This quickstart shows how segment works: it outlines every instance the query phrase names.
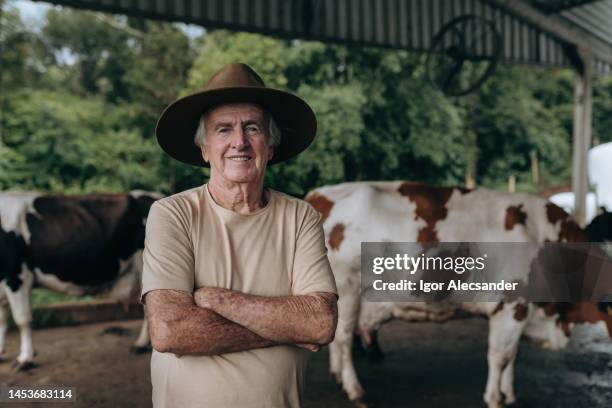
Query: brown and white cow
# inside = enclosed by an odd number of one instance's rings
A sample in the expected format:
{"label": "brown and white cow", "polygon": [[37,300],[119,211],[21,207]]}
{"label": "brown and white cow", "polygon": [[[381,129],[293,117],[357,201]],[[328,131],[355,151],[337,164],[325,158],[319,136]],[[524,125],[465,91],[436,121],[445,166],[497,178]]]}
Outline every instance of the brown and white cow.
{"label": "brown and white cow", "polygon": [[[31,367],[34,354],[31,331],[32,312],[31,305],[31,291],[33,286],[39,286],[70,295],[100,294],[123,301],[138,297],[142,267],[142,256],[146,219],[151,204],[161,196],[157,194],[135,191],[128,194],[97,194],[77,196],[52,195],[29,192],[0,192],[0,359],[3,355],[7,324],[6,303],[10,306],[14,320],[20,332],[21,349],[16,361],[18,369]],[[146,348],[149,343],[148,332],[145,321],[134,347],[139,350]]]}
{"label": "brown and white cow", "polygon": [[[318,188],[307,195],[306,199],[322,214],[329,257],[339,291],[339,320],[334,342],[330,346],[330,369],[351,400],[360,401],[364,391],[357,378],[351,355],[351,344],[356,326],[366,335],[391,318],[399,318],[416,321],[446,321],[461,310],[488,316],[490,324],[488,359],[489,370],[484,399],[490,408],[512,403],[516,399],[513,387],[514,363],[520,337],[525,335],[554,350],[568,343],[569,328],[575,323],[590,322],[604,322],[612,336],[612,317],[609,313],[610,304],[574,303],[537,305],[521,301],[465,303],[449,301],[442,303],[424,303],[360,302],[360,282],[361,242],[374,241],[417,242],[507,242],[588,241],[586,235],[560,208],[542,198],[523,194],[508,194],[481,189],[441,188],[413,182],[356,182]],[[521,272],[527,278],[529,267]]]}

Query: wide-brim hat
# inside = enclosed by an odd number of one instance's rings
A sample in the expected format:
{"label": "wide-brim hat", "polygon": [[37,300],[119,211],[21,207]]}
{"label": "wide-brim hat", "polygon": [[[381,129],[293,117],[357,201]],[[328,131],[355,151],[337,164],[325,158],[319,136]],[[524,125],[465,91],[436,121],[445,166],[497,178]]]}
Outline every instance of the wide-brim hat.
{"label": "wide-brim hat", "polygon": [[198,166],[209,167],[208,163],[203,160],[200,148],[194,142],[194,137],[203,113],[218,105],[230,103],[255,103],[272,115],[281,132],[281,142],[275,149],[270,164],[281,162],[295,156],[307,148],[315,137],[317,125],[315,114],[305,101],[293,94],[279,90],[266,87],[263,80],[252,68],[244,63],[227,64],[212,75],[202,91],[176,100],[163,111],[156,127],[156,135],[159,144],[166,153],[179,161]]}

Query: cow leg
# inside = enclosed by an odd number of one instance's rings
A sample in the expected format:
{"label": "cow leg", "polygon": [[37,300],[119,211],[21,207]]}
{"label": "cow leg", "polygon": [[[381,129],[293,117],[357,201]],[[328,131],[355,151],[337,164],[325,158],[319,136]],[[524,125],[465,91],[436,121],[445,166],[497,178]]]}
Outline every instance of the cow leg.
{"label": "cow leg", "polygon": [[370,362],[379,362],[384,359],[384,354],[379,344],[378,335],[378,330],[374,330],[371,335],[371,344],[368,350],[368,358]]}
{"label": "cow leg", "polygon": [[29,271],[23,269],[19,276],[22,284],[14,291],[4,282],[3,284],[7,299],[10,306],[14,321],[18,328],[20,333],[20,352],[16,361],[16,367],[19,371],[31,368],[34,354],[33,346],[31,325],[32,319],[31,296],[31,290],[33,283],[33,274]]}
{"label": "cow leg", "polygon": [[150,351],[150,341],[148,327],[148,322],[145,314],[139,335],[137,339],[131,348],[132,353],[137,354],[141,354],[146,353]]}
{"label": "cow leg", "polygon": [[[352,358],[352,346],[353,334],[357,325],[357,320],[359,315],[360,299],[360,286],[359,278],[360,274],[359,270],[354,270],[348,267],[339,266],[333,270],[337,278],[339,295],[338,306],[338,321],[333,348],[335,347],[334,353],[339,352],[339,357],[334,355],[331,359],[332,366],[331,370],[338,378],[338,368],[340,368],[340,376],[343,388],[351,401],[359,401],[364,394],[363,389],[358,380]],[[339,361],[340,367],[336,366]]]}
{"label": "cow leg", "polygon": [[501,380],[501,391],[504,396],[504,402],[507,406],[516,402],[516,397],[514,391],[514,368],[516,356],[507,364],[502,373]]}
{"label": "cow leg", "polygon": [[502,382],[502,372],[504,372],[507,383],[504,383],[504,392],[508,398],[514,397],[512,380],[513,376],[514,360],[516,357],[519,341],[525,325],[526,319],[518,320],[514,318],[514,304],[507,304],[501,310],[490,316],[489,326],[488,373],[487,383],[484,395],[484,400],[487,404],[489,408],[497,408],[502,407],[502,398],[500,386]]}
{"label": "cow leg", "polygon": [[8,325],[7,313],[5,300],[0,297],[0,362],[5,360],[5,342]]}
{"label": "cow leg", "polygon": [[380,362],[385,357],[380,347],[378,339],[378,330],[374,329],[362,329],[358,328],[358,331],[353,336],[353,357],[360,357],[367,356],[369,362],[374,363]]}
{"label": "cow leg", "polygon": [[342,372],[341,352],[338,341],[334,340],[333,342],[329,344],[330,371],[331,374],[335,379],[338,384],[342,384],[341,372]]}
{"label": "cow leg", "polygon": [[363,343],[362,336],[360,335],[360,331],[358,327],[357,330],[353,335],[352,348],[353,357],[358,358],[360,358],[368,354],[366,348]]}

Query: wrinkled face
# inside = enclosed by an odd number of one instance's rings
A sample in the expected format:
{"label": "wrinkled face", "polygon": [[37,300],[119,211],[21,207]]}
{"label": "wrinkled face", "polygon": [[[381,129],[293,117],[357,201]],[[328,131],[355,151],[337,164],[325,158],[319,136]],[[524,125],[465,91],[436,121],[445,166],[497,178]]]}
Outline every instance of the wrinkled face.
{"label": "wrinkled face", "polygon": [[227,182],[246,183],[263,183],[263,178],[267,163],[272,157],[272,148],[268,146],[267,123],[267,117],[263,110],[255,104],[239,104],[221,105],[211,110],[206,117],[206,144],[202,149],[203,159],[211,164],[211,178],[220,178]]}

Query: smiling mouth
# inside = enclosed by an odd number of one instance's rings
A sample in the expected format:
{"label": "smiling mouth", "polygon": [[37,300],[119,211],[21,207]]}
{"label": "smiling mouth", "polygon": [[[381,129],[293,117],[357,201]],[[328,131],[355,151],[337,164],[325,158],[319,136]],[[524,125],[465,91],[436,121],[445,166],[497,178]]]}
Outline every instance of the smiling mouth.
{"label": "smiling mouth", "polygon": [[246,162],[252,160],[252,158],[248,156],[230,156],[226,158],[228,159],[236,162]]}

